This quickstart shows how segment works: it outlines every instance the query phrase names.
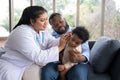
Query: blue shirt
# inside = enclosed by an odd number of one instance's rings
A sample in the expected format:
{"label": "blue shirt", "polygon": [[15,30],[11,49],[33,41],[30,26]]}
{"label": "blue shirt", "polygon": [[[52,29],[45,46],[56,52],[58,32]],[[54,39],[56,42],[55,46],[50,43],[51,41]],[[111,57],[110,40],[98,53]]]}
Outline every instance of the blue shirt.
{"label": "blue shirt", "polygon": [[[89,44],[88,46],[88,41],[87,41],[81,45],[82,51],[82,55],[84,55],[87,59],[89,62],[90,51]],[[52,36],[56,37],[54,38],[58,38],[62,35],[60,35],[54,31],[52,32]],[[69,26],[68,30],[66,31],[68,32],[72,31],[73,28]]]}

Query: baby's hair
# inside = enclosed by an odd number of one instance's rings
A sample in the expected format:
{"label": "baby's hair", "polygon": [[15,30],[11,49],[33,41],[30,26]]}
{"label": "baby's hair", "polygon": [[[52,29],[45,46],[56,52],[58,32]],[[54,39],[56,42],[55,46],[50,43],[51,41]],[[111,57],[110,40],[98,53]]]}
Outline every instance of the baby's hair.
{"label": "baby's hair", "polygon": [[89,38],[89,33],[87,29],[83,26],[77,26],[76,28],[72,30],[72,34],[76,34],[79,38],[83,40],[83,43],[87,41]]}

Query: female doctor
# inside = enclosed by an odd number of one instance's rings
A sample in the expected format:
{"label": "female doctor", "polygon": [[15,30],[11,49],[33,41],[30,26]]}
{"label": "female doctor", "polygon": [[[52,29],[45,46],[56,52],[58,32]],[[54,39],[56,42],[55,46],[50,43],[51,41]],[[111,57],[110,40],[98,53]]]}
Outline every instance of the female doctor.
{"label": "female doctor", "polygon": [[50,62],[57,61],[59,60],[59,52],[62,51],[65,46],[66,43],[69,38],[69,36],[63,35],[62,36],[59,40],[52,37],[50,33],[48,31],[46,26],[47,26],[48,21],[48,17],[47,12],[43,7],[39,6],[32,6],[25,8],[21,17],[18,23],[14,28],[8,38],[5,45],[4,46],[5,50],[5,54],[3,54],[0,58],[0,80],[25,80],[23,77],[23,75],[26,69],[30,67],[31,65],[35,64],[39,65],[40,70],[44,65],[45,65]]}

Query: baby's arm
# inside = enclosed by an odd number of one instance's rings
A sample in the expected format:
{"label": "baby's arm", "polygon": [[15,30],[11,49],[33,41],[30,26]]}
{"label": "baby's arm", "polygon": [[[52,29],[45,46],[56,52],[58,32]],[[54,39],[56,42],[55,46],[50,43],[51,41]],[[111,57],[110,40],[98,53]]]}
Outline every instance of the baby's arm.
{"label": "baby's arm", "polygon": [[64,64],[59,64],[58,67],[58,71],[64,71],[65,69],[65,68]]}
{"label": "baby's arm", "polygon": [[65,76],[66,72],[67,74],[68,69],[65,68],[64,64],[59,64],[58,67],[58,71],[60,72],[59,76],[59,80],[67,80]]}

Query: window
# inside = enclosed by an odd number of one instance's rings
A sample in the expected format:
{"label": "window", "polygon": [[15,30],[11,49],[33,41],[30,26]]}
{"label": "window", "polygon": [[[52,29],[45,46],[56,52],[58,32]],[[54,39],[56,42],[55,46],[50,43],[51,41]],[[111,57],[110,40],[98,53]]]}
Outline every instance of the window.
{"label": "window", "polygon": [[[0,0],[0,37],[7,37],[9,34],[9,2],[8,1],[10,0]],[[4,5],[3,6],[3,4],[4,4]]]}
{"label": "window", "polygon": [[53,0],[32,0],[34,1],[33,4],[33,5],[37,5],[42,6],[48,11],[48,15],[50,15],[53,11]]}
{"label": "window", "polygon": [[100,26],[101,22],[100,19],[101,21],[101,2],[100,1],[102,0],[81,0],[80,5],[80,25],[85,25],[88,30],[89,30],[90,34],[90,39],[93,40],[98,39],[96,38],[100,37],[101,24]]}
{"label": "window", "polygon": [[110,36],[108,37],[114,38],[120,40],[120,1],[118,0],[106,0],[105,5],[105,20],[104,24],[105,22],[104,27],[104,35],[106,36]]}
{"label": "window", "polygon": [[13,28],[18,22],[18,21],[20,18],[24,9],[28,6],[30,6],[30,1],[28,0],[16,0],[12,1],[15,3],[13,3],[14,7],[14,19],[13,24],[14,22]]}
{"label": "window", "polygon": [[78,0],[56,0],[56,12],[58,12],[62,14],[65,18],[67,21],[69,25],[74,27],[75,25],[76,11],[76,1]]}
{"label": "window", "polygon": [[[101,36],[106,36],[120,40],[120,33],[119,35],[120,29],[120,1],[118,0],[0,0],[0,38],[5,37],[7,37],[9,34],[10,28],[12,29],[17,23],[20,18],[24,8],[31,5],[38,5],[42,6],[47,9],[48,13],[48,16],[50,16],[50,14],[54,12],[58,12],[62,14],[65,18],[70,26],[74,27],[77,25],[83,25],[89,30],[90,34],[90,40],[95,40],[99,38]],[[12,19],[13,24],[14,25],[10,26],[11,24],[10,22],[11,20],[9,16],[10,16],[9,5],[10,4],[9,1],[13,1],[14,2],[10,5],[13,5],[13,7],[11,11],[13,11],[13,16],[10,17],[13,17],[13,21]],[[48,26],[51,30],[51,26],[49,25]]]}

